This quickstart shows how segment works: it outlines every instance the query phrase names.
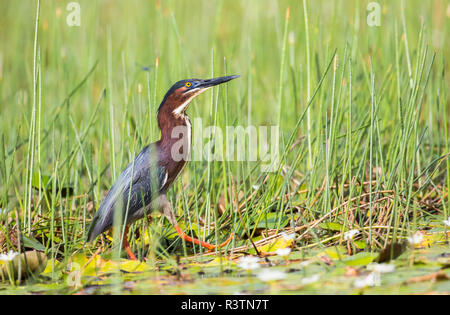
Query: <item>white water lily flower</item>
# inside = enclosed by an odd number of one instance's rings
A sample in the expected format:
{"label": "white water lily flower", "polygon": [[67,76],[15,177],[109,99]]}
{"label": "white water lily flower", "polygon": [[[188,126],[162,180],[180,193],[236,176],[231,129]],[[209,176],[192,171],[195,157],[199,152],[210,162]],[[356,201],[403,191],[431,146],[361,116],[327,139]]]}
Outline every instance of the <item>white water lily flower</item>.
{"label": "white water lily flower", "polygon": [[291,251],[291,249],[286,247],[287,248],[280,248],[275,251],[275,252],[278,256],[285,257],[289,255]]}
{"label": "white water lily flower", "polygon": [[258,274],[258,278],[262,281],[266,282],[271,281],[281,280],[285,278],[286,278],[286,273],[281,271],[275,270],[264,269],[263,271]]}
{"label": "white water lily flower", "polygon": [[448,226],[450,226],[450,216],[447,220],[443,220],[443,223]]}
{"label": "white water lily flower", "polygon": [[382,263],[380,264],[372,263],[374,264],[369,264],[367,267],[368,270],[380,273],[387,273],[394,272],[395,270],[395,265],[391,264]]}
{"label": "white water lily flower", "polygon": [[416,244],[420,244],[423,240],[424,235],[422,233],[418,232],[416,232],[412,237],[408,237],[408,242],[413,245]]}
{"label": "white water lily flower", "polygon": [[310,277],[303,278],[301,281],[302,284],[305,285],[310,284],[316,282],[320,279],[320,275],[319,274],[315,274],[317,275],[314,275]]}
{"label": "white water lily flower", "polygon": [[260,268],[259,262],[259,258],[252,256],[245,256],[240,259],[238,266],[243,269],[248,270],[254,270]]}
{"label": "white water lily flower", "polygon": [[354,287],[359,288],[369,287],[378,286],[381,284],[381,280],[380,273],[378,272],[373,272],[371,273],[365,277],[360,278],[354,281]]}
{"label": "white water lily flower", "polygon": [[5,261],[3,262],[12,261],[18,254],[19,253],[12,251],[14,250],[10,250],[7,254],[0,254],[0,261]]}
{"label": "white water lily flower", "polygon": [[291,233],[289,234],[285,232],[282,232],[281,234],[283,238],[287,241],[295,239],[296,237],[295,233]]}
{"label": "white water lily flower", "polygon": [[353,229],[351,230],[350,230],[344,233],[344,240],[351,240],[355,237],[354,236],[359,234],[360,233],[359,230]]}

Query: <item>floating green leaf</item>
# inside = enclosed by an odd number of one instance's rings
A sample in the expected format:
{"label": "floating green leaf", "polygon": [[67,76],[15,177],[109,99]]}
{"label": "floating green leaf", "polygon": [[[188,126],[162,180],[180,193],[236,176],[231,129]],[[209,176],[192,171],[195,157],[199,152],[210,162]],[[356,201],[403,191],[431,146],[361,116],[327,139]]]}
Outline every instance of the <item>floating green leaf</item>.
{"label": "floating green leaf", "polygon": [[374,261],[374,260],[378,255],[377,253],[361,252],[343,259],[344,264],[348,266],[364,266],[369,264]]}
{"label": "floating green leaf", "polygon": [[341,232],[346,230],[344,226],[342,224],[335,222],[322,222],[324,223],[320,223],[319,226],[320,228],[328,230],[333,231]]}

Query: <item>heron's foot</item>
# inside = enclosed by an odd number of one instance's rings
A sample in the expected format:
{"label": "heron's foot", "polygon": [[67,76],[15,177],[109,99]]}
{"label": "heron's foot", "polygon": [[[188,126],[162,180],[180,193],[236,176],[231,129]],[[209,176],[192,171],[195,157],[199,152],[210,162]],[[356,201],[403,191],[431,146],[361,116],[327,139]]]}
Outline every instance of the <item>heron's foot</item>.
{"label": "heron's foot", "polygon": [[174,226],[179,236],[186,241],[189,242],[199,245],[211,251],[217,248],[221,248],[228,244],[232,239],[234,235],[233,236],[233,232],[228,239],[222,243],[217,245],[214,245],[191,237],[184,233],[178,225]]}

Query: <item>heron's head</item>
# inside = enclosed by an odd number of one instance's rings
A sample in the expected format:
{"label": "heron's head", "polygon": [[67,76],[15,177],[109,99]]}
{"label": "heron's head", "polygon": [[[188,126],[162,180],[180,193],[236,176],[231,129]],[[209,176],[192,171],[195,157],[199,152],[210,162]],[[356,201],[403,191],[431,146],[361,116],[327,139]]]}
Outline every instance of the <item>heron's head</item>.
{"label": "heron's head", "polygon": [[178,81],[168,90],[158,110],[159,114],[164,108],[164,112],[168,113],[172,113],[177,117],[182,116],[193,98],[207,90],[215,86],[229,81],[240,76],[238,75],[234,75],[232,76],[227,76],[203,80],[201,79],[190,79]]}

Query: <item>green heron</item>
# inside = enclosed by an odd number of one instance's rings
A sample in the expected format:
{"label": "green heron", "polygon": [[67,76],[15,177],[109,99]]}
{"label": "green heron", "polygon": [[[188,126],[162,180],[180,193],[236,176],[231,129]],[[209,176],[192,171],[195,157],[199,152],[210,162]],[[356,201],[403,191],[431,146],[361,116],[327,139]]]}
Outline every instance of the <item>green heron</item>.
{"label": "green heron", "polygon": [[[182,80],[177,82],[168,90],[159,107],[157,118],[161,134],[160,140],[145,147],[125,169],[112,186],[95,215],[88,231],[87,240],[92,241],[99,235],[114,226],[114,218],[122,218],[121,226],[125,222],[125,231],[123,239],[123,245],[129,257],[133,260],[137,260],[127,241],[128,225],[144,217],[153,210],[160,210],[174,227],[180,237],[185,240],[204,247],[211,250],[217,247],[222,247],[229,243],[233,235],[219,245],[213,245],[188,236],[182,231],[177,222],[171,205],[166,196],[168,190],[185,166],[189,158],[191,142],[191,123],[185,112],[193,98],[212,87],[229,81],[238,77],[238,75],[202,80],[198,79]],[[121,211],[118,217],[115,211]]]}

